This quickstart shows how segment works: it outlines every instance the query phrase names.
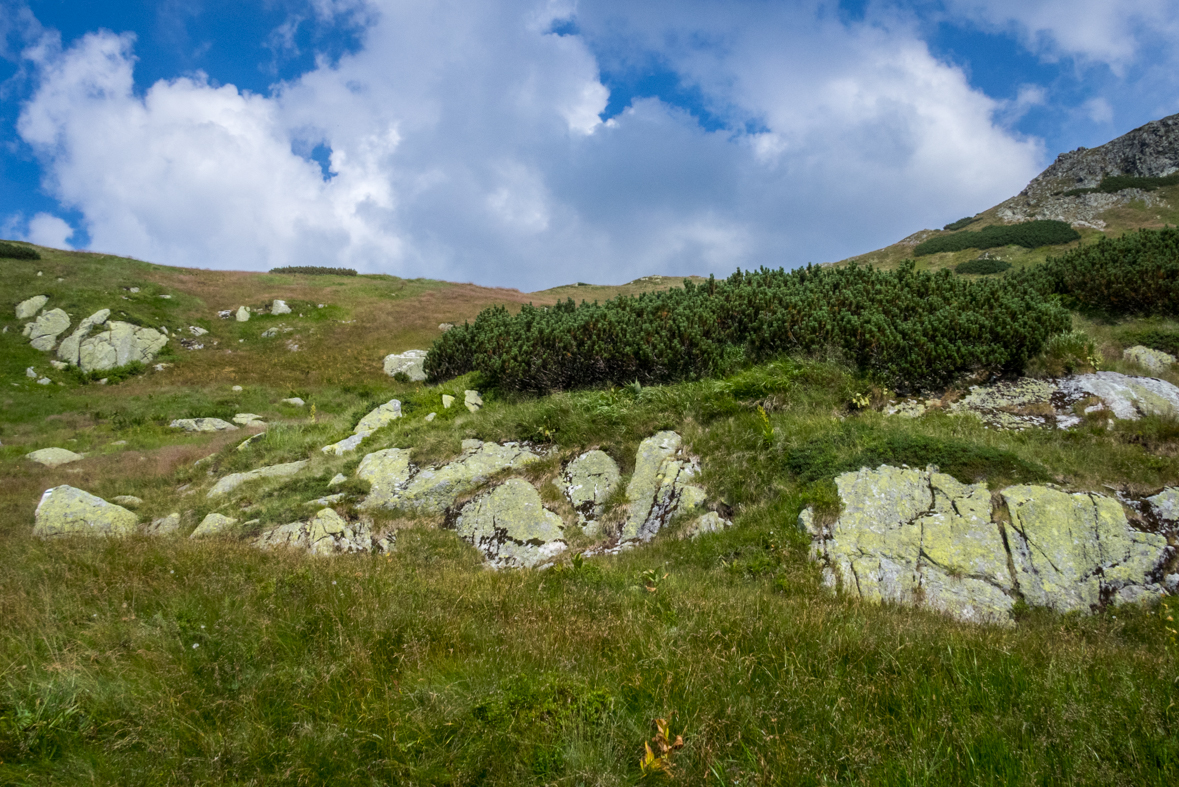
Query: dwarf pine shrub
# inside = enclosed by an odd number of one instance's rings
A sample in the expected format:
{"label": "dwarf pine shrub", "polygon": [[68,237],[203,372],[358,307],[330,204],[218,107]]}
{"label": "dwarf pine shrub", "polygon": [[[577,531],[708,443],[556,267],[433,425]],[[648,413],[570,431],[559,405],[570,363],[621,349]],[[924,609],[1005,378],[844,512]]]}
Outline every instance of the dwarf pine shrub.
{"label": "dwarf pine shrub", "polygon": [[1135,188],[1145,191],[1152,191],[1168,186],[1179,185],[1179,172],[1168,176],[1156,177],[1142,177],[1126,175],[1110,176],[1104,177],[1097,187],[1073,189],[1063,192],[1063,196],[1076,196],[1093,193],[1115,193],[1126,189]]}
{"label": "dwarf pine shrub", "polygon": [[272,269],[268,272],[272,273],[291,274],[314,275],[327,275],[354,276],[358,275],[356,270],[348,268],[339,268],[316,266],[286,266]]}
{"label": "dwarf pine shrub", "polygon": [[989,258],[980,258],[961,263],[955,267],[955,272],[962,274],[984,275],[995,274],[1004,272],[1012,267],[1010,263],[1002,260]]}
{"label": "dwarf pine shrub", "polygon": [[41,260],[41,256],[37,250],[28,246],[0,241],[0,258],[28,260]]}
{"label": "dwarf pine shrub", "polygon": [[1011,225],[992,225],[977,231],[965,231],[932,237],[914,247],[914,256],[924,256],[937,253],[961,251],[967,249],[985,249],[1013,245],[1028,248],[1065,244],[1080,239],[1080,234],[1065,222],[1053,220],[1037,220]]}
{"label": "dwarf pine shrub", "polygon": [[605,384],[651,384],[721,375],[747,361],[759,362],[789,353],[838,355],[899,390],[944,384],[963,373],[981,369],[1003,373],[1019,372],[1051,335],[1069,329],[1069,313],[1050,302],[1027,282],[1012,286],[1004,280],[966,280],[947,271],[917,272],[911,261],[894,272],[859,266],[744,271],[699,285],[686,280],[683,288],[616,298],[601,304],[568,300],[549,307],[524,306],[516,316],[503,307],[487,308],[472,322],[450,330],[435,341],[425,361],[425,372],[434,383],[476,370],[491,384],[513,391],[545,392]]}

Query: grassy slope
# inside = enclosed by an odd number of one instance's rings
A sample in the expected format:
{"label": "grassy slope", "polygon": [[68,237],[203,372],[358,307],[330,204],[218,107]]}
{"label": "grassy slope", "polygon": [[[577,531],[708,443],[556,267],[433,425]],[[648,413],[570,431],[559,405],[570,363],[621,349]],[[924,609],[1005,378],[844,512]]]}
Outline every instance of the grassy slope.
{"label": "grassy slope", "polygon": [[[854,394],[883,394],[834,363],[783,361],[721,381],[531,398],[487,396],[481,413],[440,409],[439,395],[474,383],[463,379],[438,388],[397,383],[378,371],[383,353],[425,344],[440,321],[463,319],[485,304],[617,292],[576,286],[531,296],[459,285],[374,277],[327,279],[174,270],[125,260],[59,253],[42,263],[3,264],[4,289],[11,304],[41,290],[80,315],[117,301],[129,315],[153,324],[206,326],[219,347],[166,358],[176,366],[113,386],[33,386],[23,367],[47,365],[13,330],[0,336],[4,388],[0,440],[0,783],[188,784],[632,784],[641,780],[638,757],[660,717],[687,743],[673,758],[673,783],[690,784],[1110,784],[1170,784],[1179,776],[1179,651],[1170,609],[1126,609],[1089,618],[1033,613],[1009,630],[964,626],[929,613],[857,603],[822,592],[793,524],[804,504],[831,514],[836,504],[831,475],[870,450],[896,463],[934,463],[966,480],[1000,485],[1032,477],[1096,491],[1108,484],[1140,493],[1179,481],[1175,423],[1154,419],[1107,429],[1097,421],[1071,432],[1000,433],[936,413],[913,422],[850,409]],[[189,529],[212,507],[203,493],[222,474],[279,461],[313,460],[303,477],[245,488],[215,510],[272,524],[301,517],[332,475],[352,470],[359,458],[325,458],[316,448],[343,435],[368,408],[395,395],[407,415],[365,445],[410,447],[422,463],[455,455],[463,438],[537,440],[561,450],[530,473],[540,483],[585,447],[601,446],[629,467],[639,440],[659,429],[677,428],[702,459],[709,498],[733,509],[736,528],[692,543],[668,536],[637,552],[541,572],[484,572],[474,551],[430,520],[378,522],[400,532],[392,557],[312,558],[259,553],[243,543],[134,538],[118,544],[41,541],[29,536],[39,492],[65,482],[104,496],[138,494],[143,518],[179,511]],[[258,412],[274,424],[264,440],[239,453],[243,433],[178,437],[164,426],[173,417]],[[215,311],[283,296],[306,316],[221,322]],[[27,451],[53,443],[92,455],[52,472],[21,460]],[[1123,327],[1077,322],[1100,341],[1109,366],[1118,368]],[[298,327],[299,353],[257,335],[280,321]],[[277,404],[293,392],[316,405],[315,414]],[[550,484],[539,484],[550,506],[569,515]]]}
{"label": "grassy slope", "polygon": [[[1102,231],[1085,228],[1077,228],[1082,236],[1081,240],[1065,245],[1030,249],[1014,246],[986,250],[986,255],[1010,261],[1016,268],[1043,262],[1047,256],[1059,254],[1078,245],[1094,242],[1105,235],[1116,237],[1128,231],[1145,228],[1154,229],[1179,224],[1179,208],[1150,208],[1140,202],[1106,211],[1099,217],[1106,222],[1106,229]],[[845,264],[853,261],[891,270],[902,261],[913,257],[912,251],[915,244],[900,242],[890,246],[836,263]],[[979,257],[983,253],[973,249],[924,256],[917,259],[919,270],[933,270],[954,267],[960,263]],[[973,232],[993,224],[1000,224],[997,206],[979,214],[976,222],[965,228]],[[1179,185],[1158,190],[1156,194],[1173,206],[1179,206]],[[940,234],[949,234],[940,230],[921,235],[921,240]]]}

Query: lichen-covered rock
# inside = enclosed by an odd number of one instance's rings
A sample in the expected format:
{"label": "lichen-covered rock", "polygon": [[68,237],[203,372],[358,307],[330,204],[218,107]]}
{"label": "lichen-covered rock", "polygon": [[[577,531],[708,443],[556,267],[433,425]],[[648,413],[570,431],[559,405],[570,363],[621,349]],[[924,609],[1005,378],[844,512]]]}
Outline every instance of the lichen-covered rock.
{"label": "lichen-covered rock", "polygon": [[966,396],[950,405],[950,412],[974,415],[996,429],[1019,430],[1029,427],[1050,425],[1050,420],[1042,413],[1058,390],[1053,381],[1025,378],[1015,381],[1005,381],[986,386],[974,386]]}
{"label": "lichen-covered rock", "polygon": [[398,399],[393,399],[378,407],[364,416],[358,423],[354,429],[356,435],[368,436],[389,423],[402,417],[401,403]]}
{"label": "lichen-covered rock", "polygon": [[229,494],[243,484],[260,479],[271,478],[283,478],[293,476],[308,465],[307,459],[293,462],[264,467],[241,473],[235,473],[222,477],[207,494],[209,500]]}
{"label": "lichen-covered rock", "polygon": [[409,350],[405,352],[387,355],[384,359],[383,366],[385,373],[390,376],[403,373],[412,381],[418,382],[426,379],[423,366],[427,351],[421,350]]}
{"label": "lichen-covered rock", "polygon": [[819,527],[810,511],[803,512],[798,524],[813,538],[812,558],[822,563],[825,583],[868,600],[925,606],[967,621],[1007,622],[1015,599],[1063,611],[1088,611],[1107,600],[1124,604],[1163,593],[1155,578],[1169,553],[1165,537],[1132,529],[1118,501],[1090,493],[1069,494],[1045,487],[1015,486],[1000,492],[1010,523],[1005,525],[993,509],[991,495],[983,484],[967,485],[932,468],[922,471],[883,466],[841,475],[835,480],[844,509],[831,527]]}
{"label": "lichen-covered rock", "polygon": [[323,508],[316,513],[308,523],[296,522],[280,526],[264,533],[254,541],[254,545],[263,549],[288,548],[303,549],[314,555],[325,556],[348,553],[366,553],[372,551],[373,543],[369,526],[363,522],[349,523],[331,508]]}
{"label": "lichen-covered rock", "polygon": [[478,412],[484,404],[481,396],[477,391],[471,390],[464,390],[464,404],[468,410],[472,413]]}
{"label": "lichen-covered rock", "polygon": [[25,455],[26,459],[51,468],[81,460],[83,456],[63,448],[51,447],[37,450]]}
{"label": "lichen-covered rock", "polygon": [[635,470],[627,487],[626,496],[630,507],[629,514],[620,534],[620,541],[647,541],[654,537],[665,524],[678,514],[688,512],[700,506],[706,497],[703,489],[691,483],[700,470],[697,460],[683,456],[681,436],[672,431],[664,431],[642,441],[637,452]]}
{"label": "lichen-covered rock", "polygon": [[235,424],[246,427],[265,427],[266,423],[262,420],[262,416],[252,413],[238,413],[232,419]]}
{"label": "lichen-covered rock", "polygon": [[1151,372],[1157,373],[1165,371],[1177,362],[1175,357],[1167,353],[1140,345],[1137,345],[1124,350],[1123,355],[1124,359],[1141,367]]}
{"label": "lichen-covered rock", "polygon": [[85,372],[112,369],[134,363],[149,364],[167,343],[168,337],[154,329],[137,326],[127,322],[109,321],[103,326],[104,330],[89,336],[80,342],[78,366]]}
{"label": "lichen-covered rock", "polygon": [[144,502],[141,498],[131,495],[120,495],[112,498],[111,502],[123,507],[131,509],[139,507]]}
{"label": "lichen-covered rock", "polygon": [[174,420],[169,424],[170,428],[177,428],[182,429],[187,432],[207,432],[230,431],[239,429],[234,425],[217,418],[194,418],[190,419],[178,419]]}
{"label": "lichen-covered rock", "polygon": [[138,520],[134,513],[82,490],[65,485],[48,489],[44,492],[35,512],[33,535],[45,537],[58,536],[124,536],[135,532]]}
{"label": "lichen-covered rock", "polygon": [[551,559],[566,548],[560,517],[544,508],[538,492],[530,483],[521,479],[509,479],[492,490],[472,500],[463,507],[454,523],[454,528],[458,535],[478,548],[493,567],[535,567]]}
{"label": "lichen-covered rock", "polygon": [[248,306],[240,306],[235,315],[236,322],[247,322],[250,318],[251,312]]}
{"label": "lichen-covered rock", "polygon": [[190,535],[190,540],[229,534],[233,533],[239,520],[214,512],[207,515]]}
{"label": "lichen-covered rock", "polygon": [[25,300],[18,304],[15,310],[16,319],[21,320],[26,320],[31,318],[37,314],[44,306],[48,301],[48,297],[44,295],[37,295]]}
{"label": "lichen-covered rock", "polygon": [[621,477],[617,463],[607,454],[600,450],[591,450],[572,460],[566,467],[563,474],[565,494],[578,515],[579,523],[583,529],[593,529],[603,513],[606,500],[612,494],[619,484]]}
{"label": "lichen-covered rock", "polygon": [[354,434],[342,440],[321,448],[322,453],[341,456],[358,448],[365,438],[365,434]]}
{"label": "lichen-covered rock", "polygon": [[732,523],[715,512],[709,511],[690,523],[680,534],[680,539],[695,539],[703,535],[722,531],[730,527]]}
{"label": "lichen-covered rock", "polygon": [[67,364],[78,366],[80,362],[81,343],[88,337],[94,328],[104,325],[111,314],[109,309],[103,309],[82,320],[77,329],[67,338],[63,340],[57,351],[58,357]]}
{"label": "lichen-covered rock", "polygon": [[[539,460],[539,456],[527,448],[515,443],[499,444],[466,439],[463,443],[464,454],[452,462],[436,467],[428,467],[415,471],[409,463],[408,452],[394,453],[395,449],[365,456],[357,475],[373,484],[370,493],[362,505],[368,508],[378,507],[393,510],[411,511],[426,514],[440,514],[452,505],[458,496],[478,489],[494,474],[510,469],[516,469]],[[377,471],[378,466],[388,466],[389,472]]]}
{"label": "lichen-covered rock", "polygon": [[455,397],[444,393],[441,397],[442,404],[444,409],[449,409],[455,400]]}
{"label": "lichen-covered rock", "polygon": [[1011,521],[1008,541],[1020,590],[1029,604],[1051,607],[1059,611],[1090,610],[1100,604],[1103,591],[1117,591],[1129,586],[1150,585],[1148,577],[1163,560],[1167,547],[1165,536],[1130,529],[1123,509],[1117,500],[1090,493],[1071,494],[1048,488],[1022,485],[1002,490],[1001,495],[1008,508]]}
{"label": "lichen-covered rock", "polygon": [[57,337],[68,329],[70,325],[70,318],[62,309],[53,309],[42,314],[34,321],[28,329],[28,335],[31,345],[36,349],[42,351],[51,351],[57,342]]}
{"label": "lichen-covered rock", "polygon": [[1179,522],[1179,487],[1170,487],[1147,499],[1157,516],[1168,522]]}
{"label": "lichen-covered rock", "polygon": [[1078,400],[1087,396],[1098,396],[1117,419],[1135,420],[1144,415],[1179,416],[1179,389],[1167,382],[1153,378],[1133,377],[1112,372],[1097,372],[1064,379],[1059,384],[1060,391],[1066,398]]}
{"label": "lichen-covered rock", "polygon": [[282,403],[297,407],[301,407],[305,405],[305,401],[298,397],[292,397],[290,398],[286,398],[281,400],[281,404]]}
{"label": "lichen-covered rock", "polygon": [[280,299],[275,299],[272,304],[270,311],[271,315],[281,315],[290,314],[292,310],[284,300]]}
{"label": "lichen-covered rock", "polygon": [[158,518],[151,521],[144,529],[144,533],[148,535],[159,536],[164,536],[175,535],[179,531],[181,524],[181,517],[178,512],[174,512],[164,517]]}

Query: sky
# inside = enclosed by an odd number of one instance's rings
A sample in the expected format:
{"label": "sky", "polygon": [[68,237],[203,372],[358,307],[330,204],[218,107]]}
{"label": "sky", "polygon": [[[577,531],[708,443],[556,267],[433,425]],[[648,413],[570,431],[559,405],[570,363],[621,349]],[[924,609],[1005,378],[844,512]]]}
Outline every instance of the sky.
{"label": "sky", "polygon": [[785,267],[842,259],[983,210],[1015,194],[1062,151],[1096,146],[1151,120],[1179,112],[1179,2],[1160,0],[469,0],[0,0],[0,237],[125,255],[169,265],[242,270],[314,264],[534,290],[577,281],[610,284],[648,275],[727,274],[738,268]]}

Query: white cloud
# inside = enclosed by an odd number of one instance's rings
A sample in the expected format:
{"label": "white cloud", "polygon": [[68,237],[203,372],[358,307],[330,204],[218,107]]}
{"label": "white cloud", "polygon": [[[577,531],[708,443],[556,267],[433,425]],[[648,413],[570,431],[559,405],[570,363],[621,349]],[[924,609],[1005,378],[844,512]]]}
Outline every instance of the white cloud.
{"label": "white cloud", "polygon": [[43,212],[35,215],[28,223],[28,230],[24,237],[26,241],[43,246],[62,249],[70,249],[69,239],[73,236],[74,230],[66,221],[56,216]]}
{"label": "white cloud", "polygon": [[[260,96],[192,77],[157,82],[140,95],[133,89],[133,38],[105,33],[87,35],[64,52],[49,46],[33,54],[40,80],[20,119],[19,132],[41,157],[51,193],[82,213],[93,246],[171,264],[258,269],[287,264],[347,265],[366,270],[535,288],[572,281],[620,281],[651,273],[729,272],[732,268],[838,258],[888,243],[920,227],[981,209],[1017,192],[1036,171],[1040,151],[1034,142],[1015,138],[996,118],[1006,107],[971,88],[960,70],[937,61],[912,30],[863,24],[847,27],[824,16],[824,4],[696,3],[620,5],[512,0],[474,4],[446,0],[400,3],[381,1],[364,10],[355,2],[324,4],[325,12],[367,13],[363,49]],[[709,133],[689,113],[655,99],[640,100],[606,125],[598,119],[608,100],[598,63],[614,45],[641,48],[671,64],[729,127]],[[331,148],[331,177],[324,181],[319,165],[296,154],[322,143]],[[546,31],[575,11],[584,36],[557,36]]]}

